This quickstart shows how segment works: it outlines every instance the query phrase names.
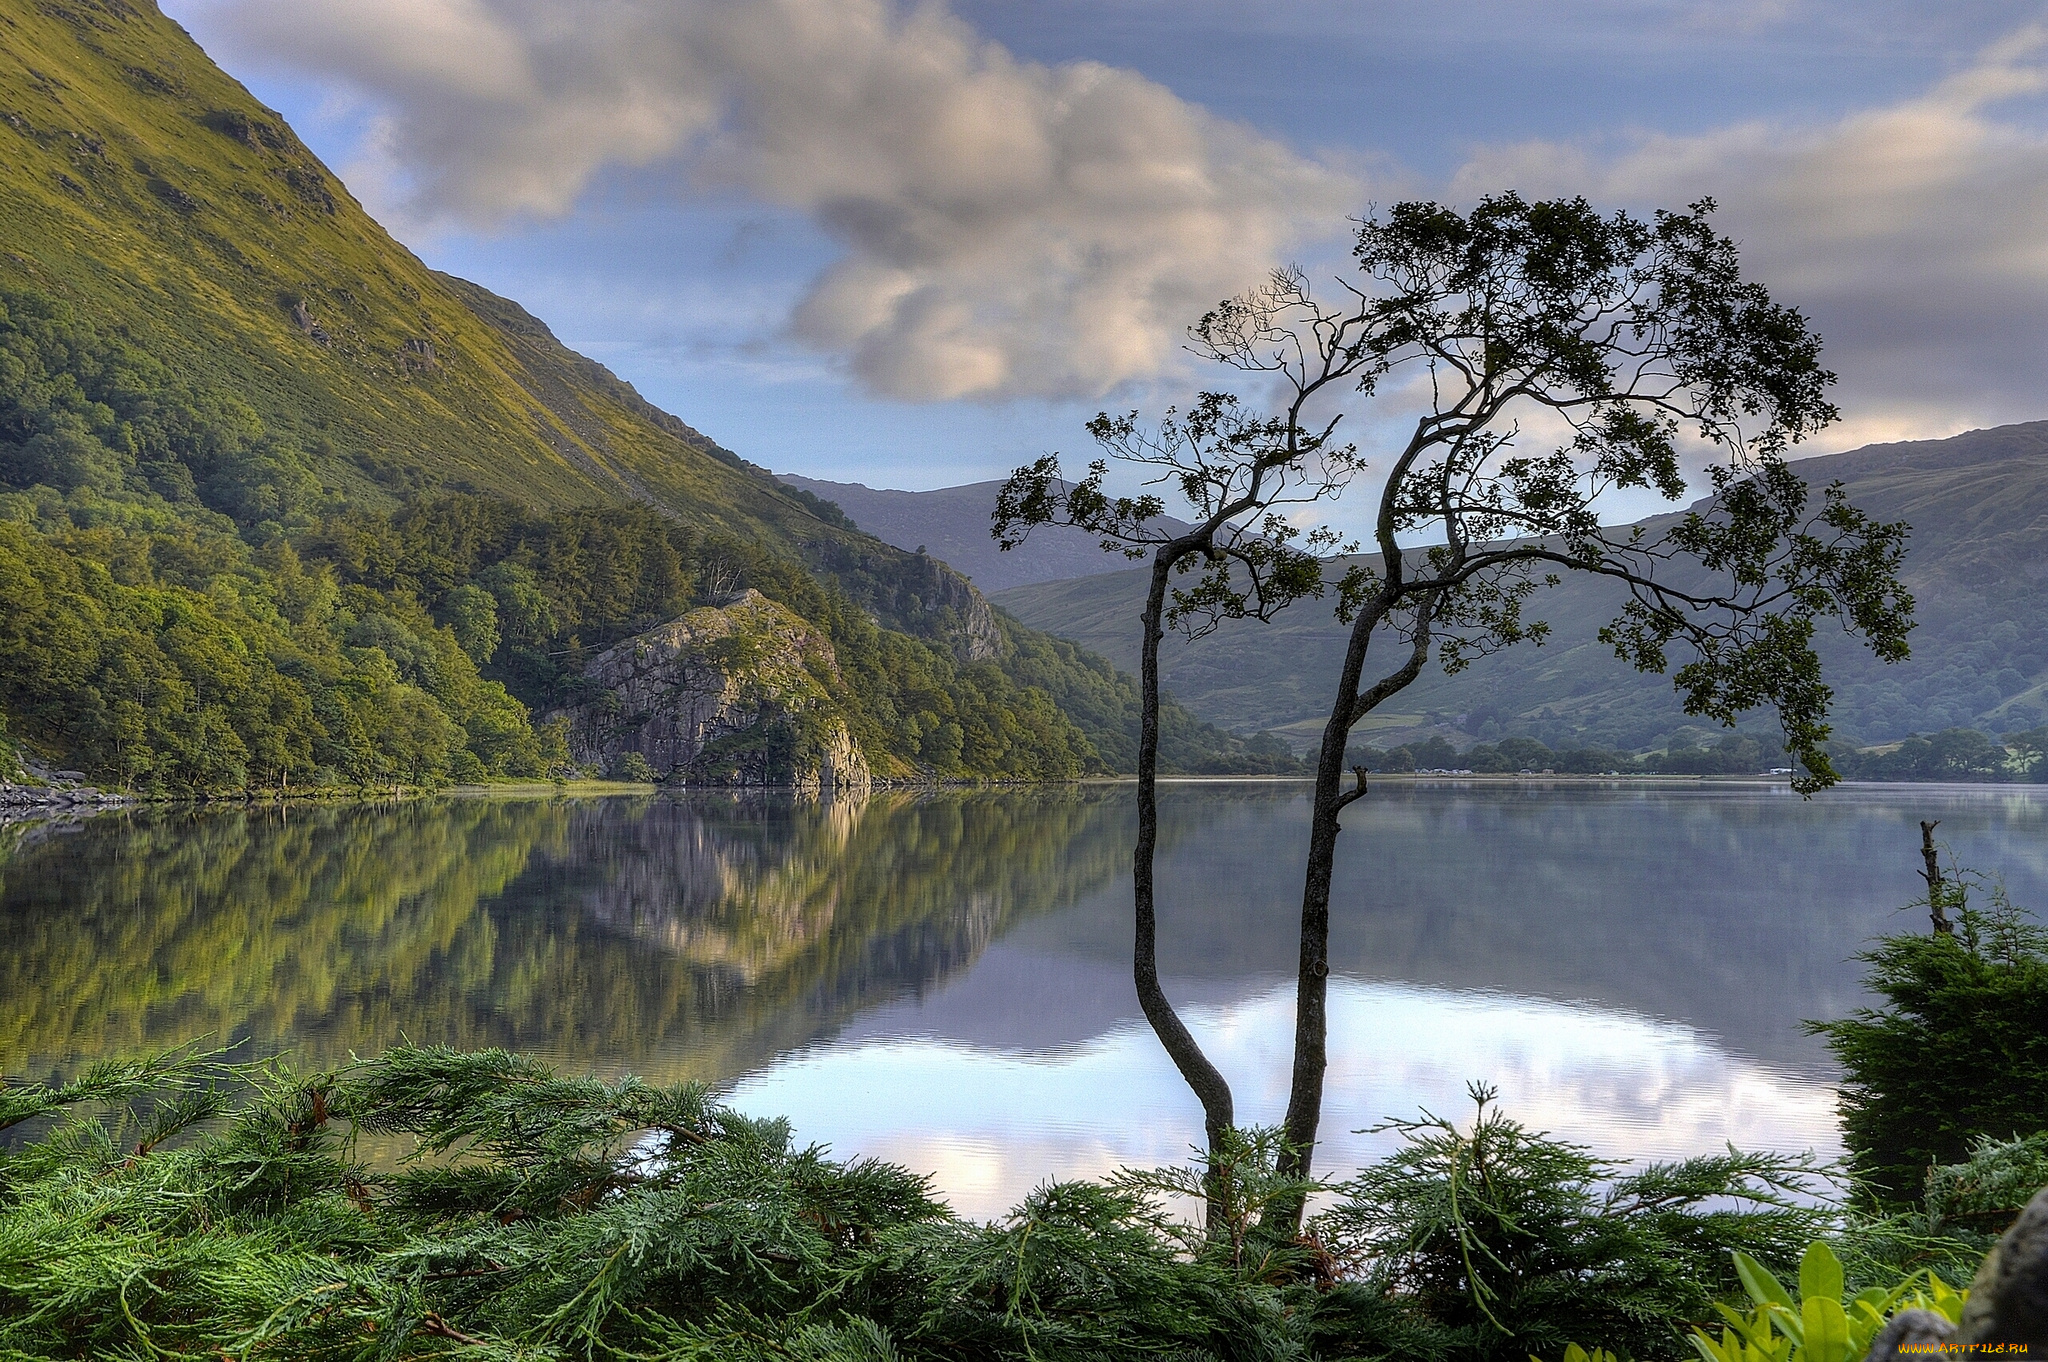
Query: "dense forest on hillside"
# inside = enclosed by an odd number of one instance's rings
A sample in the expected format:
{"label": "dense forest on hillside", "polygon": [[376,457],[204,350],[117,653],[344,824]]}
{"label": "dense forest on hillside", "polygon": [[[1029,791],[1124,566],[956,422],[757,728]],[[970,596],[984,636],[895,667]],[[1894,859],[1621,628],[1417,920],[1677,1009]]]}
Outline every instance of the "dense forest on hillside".
{"label": "dense forest on hillside", "polygon": [[[561,735],[532,717],[575,698],[587,655],[694,606],[750,586],[790,607],[829,637],[845,684],[837,692],[845,719],[884,776],[1054,778],[1128,767],[1137,702],[1132,684],[1098,659],[1002,620],[999,657],[967,662],[944,642],[960,632],[936,575],[921,599],[914,574],[864,580],[858,559],[832,577],[727,531],[697,529],[644,504],[541,510],[490,493],[422,488],[390,510],[359,508],[320,478],[321,456],[277,435],[235,394],[191,383],[117,331],[97,329],[60,300],[14,290],[0,293],[0,610],[0,697],[14,742],[121,786],[162,793],[537,776],[566,762]],[[1292,766],[1284,753],[1256,750],[1178,713],[1173,758],[1184,769]],[[893,594],[927,637],[886,629],[848,587],[870,601]]]}

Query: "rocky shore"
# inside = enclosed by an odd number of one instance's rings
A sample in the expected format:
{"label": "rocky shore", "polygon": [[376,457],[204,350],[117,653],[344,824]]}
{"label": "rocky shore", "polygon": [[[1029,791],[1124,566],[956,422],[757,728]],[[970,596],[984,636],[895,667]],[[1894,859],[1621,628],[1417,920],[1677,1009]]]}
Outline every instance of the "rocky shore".
{"label": "rocky shore", "polygon": [[40,771],[32,769],[0,781],[0,823],[31,817],[44,817],[72,812],[84,813],[131,803],[131,796],[102,790],[87,784],[84,773],[71,771]]}

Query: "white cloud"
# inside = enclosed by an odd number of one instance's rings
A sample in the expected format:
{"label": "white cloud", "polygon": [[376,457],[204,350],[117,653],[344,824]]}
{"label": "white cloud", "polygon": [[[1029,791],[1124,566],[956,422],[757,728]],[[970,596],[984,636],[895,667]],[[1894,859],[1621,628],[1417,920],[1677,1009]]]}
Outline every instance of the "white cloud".
{"label": "white cloud", "polygon": [[1051,67],[1019,60],[933,3],[905,11],[889,0],[585,0],[219,0],[215,24],[239,46],[355,85],[382,110],[361,176],[406,198],[400,207],[417,223],[485,224],[566,213],[609,166],[652,167],[685,193],[734,192],[807,215],[844,249],[788,319],[796,338],[839,356],[875,392],[914,399],[1097,396],[1170,367],[1183,327],[1211,303],[1254,282],[1299,241],[1330,232],[1364,199],[1356,181],[1190,104],[1136,73],[1085,61]]}
{"label": "white cloud", "polygon": [[2048,169],[2048,136],[2037,123],[2048,84],[2048,28],[2030,25],[1986,49],[1973,62],[1915,98],[1810,128],[1755,121],[1694,136],[1642,136],[1617,148],[1537,142],[1485,149],[1460,169],[1449,191],[1460,202],[1509,186],[1530,194],[1582,193],[1598,202],[1677,206],[1708,194],[1720,200],[1722,227],[1743,243],[1746,264],[1782,298],[1808,312],[1828,343],[1827,361],[1844,379],[1837,397],[1846,417],[1828,445],[1950,434],[1974,426],[2048,415]]}

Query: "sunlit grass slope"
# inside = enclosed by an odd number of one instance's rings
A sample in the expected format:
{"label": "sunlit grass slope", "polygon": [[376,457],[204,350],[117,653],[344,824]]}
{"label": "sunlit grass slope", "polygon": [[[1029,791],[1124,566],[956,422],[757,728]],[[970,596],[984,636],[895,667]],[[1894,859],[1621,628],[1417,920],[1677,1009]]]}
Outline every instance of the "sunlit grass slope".
{"label": "sunlit grass slope", "polygon": [[276,114],[262,106],[147,0],[0,1],[0,284],[58,294],[100,325],[118,325],[198,385],[238,392],[273,431],[317,455],[319,475],[351,501],[374,505],[429,486],[469,487],[548,507],[649,500],[700,525],[756,535],[774,546],[801,549],[826,539],[890,557],[908,556],[823,522],[768,479],[560,343],[517,305],[431,270],[380,227]]}

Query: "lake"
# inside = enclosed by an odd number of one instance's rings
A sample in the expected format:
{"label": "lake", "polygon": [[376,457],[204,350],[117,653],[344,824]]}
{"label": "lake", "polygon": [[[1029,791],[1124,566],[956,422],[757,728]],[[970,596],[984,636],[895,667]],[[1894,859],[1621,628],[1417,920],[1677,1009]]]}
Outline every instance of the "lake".
{"label": "lake", "polygon": [[[801,1139],[926,1170],[964,1214],[999,1214],[1039,1180],[1179,1160],[1200,1131],[1199,1112],[1137,1013],[1128,973],[1131,787],[1087,786],[805,802],[771,796],[460,798],[381,804],[144,811],[0,830],[0,1072],[51,1078],[94,1059],[207,1038],[321,1067],[401,1040],[524,1049],[572,1070],[718,1083],[744,1111],[789,1116]],[[2048,903],[2048,797],[2010,787],[1851,787],[1803,801],[1780,785],[1388,782],[1347,813],[1333,907],[1332,1056],[1320,1167],[1342,1171],[1391,1147],[1373,1123],[1424,1108],[1462,1118],[1468,1079],[1495,1083],[1510,1114],[1614,1156],[1667,1157],[1737,1145],[1838,1153],[1830,1058],[1800,1022],[1841,1016],[1863,1002],[1855,953],[1883,931],[1926,929],[1925,912],[1899,912],[1920,891],[1917,820],[1931,817],[1964,863],[2002,874],[2021,905]],[[1307,789],[1296,783],[1171,783],[1162,790],[1161,967],[1169,991],[1236,1089],[1240,1120],[1276,1122],[1284,1103]]]}

